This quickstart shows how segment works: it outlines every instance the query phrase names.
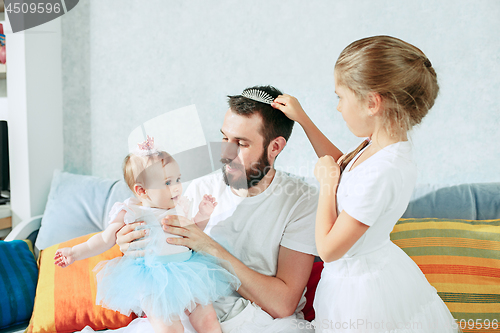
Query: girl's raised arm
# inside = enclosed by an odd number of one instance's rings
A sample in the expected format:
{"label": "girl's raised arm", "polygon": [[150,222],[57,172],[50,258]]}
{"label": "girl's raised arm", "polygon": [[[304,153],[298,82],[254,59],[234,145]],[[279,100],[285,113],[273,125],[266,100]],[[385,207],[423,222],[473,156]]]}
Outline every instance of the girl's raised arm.
{"label": "girl's raised arm", "polygon": [[62,248],[57,250],[54,258],[55,264],[63,268],[71,264],[77,260],[82,260],[102,253],[108,250],[116,244],[116,233],[124,224],[124,217],[126,212],[122,210],[104,231],[93,236],[85,242],[74,246],[70,248]]}
{"label": "girl's raised arm", "polygon": [[336,162],[343,154],[317,127],[307,115],[296,98],[289,95],[285,94],[277,97],[271,105],[275,108],[281,111],[290,119],[297,122],[302,126],[318,157],[322,157],[326,155],[331,155]]}

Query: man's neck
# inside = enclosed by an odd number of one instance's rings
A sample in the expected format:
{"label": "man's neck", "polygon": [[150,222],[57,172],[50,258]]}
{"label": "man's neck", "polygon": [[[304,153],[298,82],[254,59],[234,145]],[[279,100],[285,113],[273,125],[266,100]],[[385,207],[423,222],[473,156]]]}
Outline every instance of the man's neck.
{"label": "man's neck", "polygon": [[257,185],[252,187],[248,189],[235,189],[231,187],[231,191],[236,195],[242,197],[252,197],[257,195],[265,191],[269,186],[273,180],[276,173],[276,170],[272,167],[267,174],[261,179]]}

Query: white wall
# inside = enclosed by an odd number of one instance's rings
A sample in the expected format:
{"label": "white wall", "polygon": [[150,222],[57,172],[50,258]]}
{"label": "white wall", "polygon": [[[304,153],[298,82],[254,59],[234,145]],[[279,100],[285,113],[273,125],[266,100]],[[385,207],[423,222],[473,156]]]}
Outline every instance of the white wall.
{"label": "white wall", "polygon": [[[498,98],[500,90],[500,0],[353,1],[299,0],[206,1],[202,0],[172,1],[90,0],[80,2],[76,8],[62,17],[63,40],[62,44],[65,153],[65,168],[70,171],[114,178],[121,178],[120,165],[127,152],[127,135],[140,123],[173,109],[196,103],[207,140],[220,140],[219,130],[226,107],[226,94],[239,94],[246,87],[259,84],[271,84],[298,98],[311,117],[334,143],[346,151],[359,141],[349,132],[336,108],[334,95],[333,66],[341,50],[351,42],[362,37],[385,34],[401,38],[419,47],[427,54],[438,74],[441,90],[436,104],[421,126],[414,131],[413,138],[419,170],[419,183],[499,182],[500,103]],[[279,168],[311,176],[316,157],[302,130],[297,125],[287,148],[276,161]]]}

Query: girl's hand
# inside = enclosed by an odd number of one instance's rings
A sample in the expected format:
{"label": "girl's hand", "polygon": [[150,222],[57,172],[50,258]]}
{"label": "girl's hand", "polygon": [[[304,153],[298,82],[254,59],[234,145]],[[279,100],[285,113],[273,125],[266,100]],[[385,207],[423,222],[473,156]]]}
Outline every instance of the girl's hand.
{"label": "girl's hand", "polygon": [[301,124],[307,117],[306,113],[302,108],[299,102],[295,97],[285,94],[284,94],[277,97],[271,105],[273,107],[283,112],[288,118]]}
{"label": "girl's hand", "polygon": [[340,167],[342,163],[343,162],[347,155],[348,154],[346,154],[342,155],[337,161],[337,163]]}
{"label": "girl's hand", "polygon": [[68,247],[66,248],[62,248],[57,250],[55,254],[54,261],[55,259],[55,265],[60,266],[60,267],[64,268],[72,264],[76,259],[74,258],[72,248]]}
{"label": "girl's hand", "polygon": [[335,161],[332,156],[326,155],[319,158],[317,163],[315,167],[314,174],[316,178],[320,184],[328,184],[333,186],[337,186],[338,184],[341,172],[340,171],[340,166]]}
{"label": "girl's hand", "polygon": [[199,213],[204,217],[209,218],[213,212],[217,204],[217,203],[214,197],[210,195],[204,195],[202,200],[199,206]]}
{"label": "girl's hand", "polygon": [[195,224],[187,224],[188,219],[184,217],[175,215],[166,216],[162,221],[162,225],[164,231],[173,235],[182,236],[179,238],[166,238],[169,244],[185,246],[197,252],[204,252],[214,256],[216,256],[220,245],[206,234]]}

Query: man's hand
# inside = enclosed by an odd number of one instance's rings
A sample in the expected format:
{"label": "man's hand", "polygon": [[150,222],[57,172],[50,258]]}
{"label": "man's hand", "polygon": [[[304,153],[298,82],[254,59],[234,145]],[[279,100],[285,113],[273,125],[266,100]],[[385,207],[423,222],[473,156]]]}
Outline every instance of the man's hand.
{"label": "man's hand", "polygon": [[144,248],[148,241],[147,239],[136,241],[134,241],[147,235],[149,229],[135,230],[136,228],[144,225],[144,222],[136,222],[134,223],[128,224],[121,228],[116,234],[116,243],[120,246],[120,251],[126,255],[130,255],[138,257],[144,256]]}
{"label": "man's hand", "polygon": [[[294,251],[280,246],[277,271],[276,276],[268,276],[257,272],[247,266],[231,254],[194,224],[181,227],[184,217],[171,215],[162,220],[163,228],[166,232],[182,237],[180,238],[167,238],[168,243],[186,246],[197,252],[204,252],[228,262],[242,283],[238,291],[243,297],[257,304],[265,311],[275,318],[282,318],[294,313],[310,274],[314,256]],[[297,265],[302,268],[297,271]]]}
{"label": "man's hand", "polygon": [[220,249],[220,245],[206,234],[195,224],[183,216],[173,215],[168,215],[162,221],[162,226],[164,231],[173,235],[182,236],[179,238],[166,238],[169,244],[185,246],[197,252],[204,252],[217,257],[218,250]]}

